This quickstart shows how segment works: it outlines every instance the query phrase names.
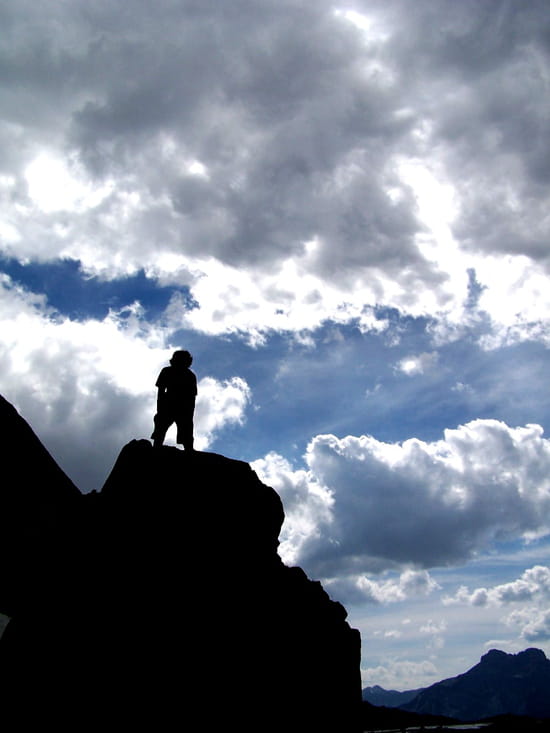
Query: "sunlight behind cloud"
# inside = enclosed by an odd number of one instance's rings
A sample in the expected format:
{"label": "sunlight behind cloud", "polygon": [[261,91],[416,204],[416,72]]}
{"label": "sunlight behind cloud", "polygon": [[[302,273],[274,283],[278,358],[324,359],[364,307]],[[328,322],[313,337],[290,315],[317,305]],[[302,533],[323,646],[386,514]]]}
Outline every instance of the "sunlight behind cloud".
{"label": "sunlight behind cloud", "polygon": [[382,41],[387,39],[388,35],[382,31],[379,24],[374,18],[367,15],[354,9],[346,9],[338,8],[333,11],[335,16],[349,22],[356,28],[363,32],[367,40],[378,40]]}
{"label": "sunlight behind cloud", "polygon": [[41,153],[25,168],[24,175],[27,182],[29,196],[38,208],[47,213],[65,210],[84,209],[95,207],[106,197],[113,188],[113,184],[107,184],[100,187],[94,187],[84,183],[74,176],[62,160],[47,153]]}
{"label": "sunlight behind cloud", "polygon": [[437,352],[427,352],[416,355],[412,355],[404,358],[398,363],[397,368],[409,376],[419,374],[423,374],[436,366],[438,360],[438,356]]}
{"label": "sunlight behind cloud", "polygon": [[428,163],[414,159],[406,159],[398,162],[398,171],[402,180],[413,190],[417,205],[419,216],[432,233],[435,240],[432,254],[440,258],[444,246],[446,259],[453,254],[454,241],[451,230],[451,225],[457,213],[457,204],[454,189],[450,183],[441,181],[441,176],[435,175]]}
{"label": "sunlight behind cloud", "polygon": [[190,174],[199,177],[208,178],[208,169],[204,164],[197,160],[193,160],[188,163],[187,169]]}

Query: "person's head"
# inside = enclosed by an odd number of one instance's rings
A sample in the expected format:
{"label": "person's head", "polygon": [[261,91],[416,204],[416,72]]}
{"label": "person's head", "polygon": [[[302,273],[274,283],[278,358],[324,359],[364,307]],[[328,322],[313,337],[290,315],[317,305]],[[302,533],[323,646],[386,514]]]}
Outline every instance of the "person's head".
{"label": "person's head", "polygon": [[193,360],[191,355],[188,351],[184,350],[179,350],[174,352],[170,361],[170,365],[178,367],[187,367],[191,366]]}

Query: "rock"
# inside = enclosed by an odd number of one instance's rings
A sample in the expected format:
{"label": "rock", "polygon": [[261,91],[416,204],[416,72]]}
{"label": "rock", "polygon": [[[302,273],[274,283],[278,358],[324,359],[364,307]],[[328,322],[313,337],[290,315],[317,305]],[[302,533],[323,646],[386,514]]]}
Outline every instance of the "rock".
{"label": "rock", "polygon": [[361,703],[359,633],[347,625],[345,608],[330,599],[320,584],[309,579],[301,569],[284,566],[277,552],[279,531],[285,515],[277,492],[261,483],[248,464],[211,453],[186,453],[174,448],[153,449],[148,440],[134,440],[123,448],[102,490],[82,495],[63,473],[22,418],[4,400],[0,414],[6,435],[13,435],[12,450],[4,455],[0,508],[5,535],[0,538],[3,555],[0,610],[12,618],[0,642],[0,719],[18,715],[20,725],[55,724],[57,728],[79,730],[87,726],[138,726],[158,730],[187,725],[207,731],[234,727],[242,731],[358,731]]}

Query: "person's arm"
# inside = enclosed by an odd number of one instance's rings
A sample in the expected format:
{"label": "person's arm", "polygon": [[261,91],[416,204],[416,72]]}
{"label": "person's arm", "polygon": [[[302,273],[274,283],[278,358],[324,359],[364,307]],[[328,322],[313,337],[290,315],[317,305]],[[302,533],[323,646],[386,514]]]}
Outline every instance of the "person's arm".
{"label": "person's arm", "polygon": [[157,413],[162,405],[164,401],[164,397],[167,390],[163,373],[164,369],[159,375],[156,383],[157,391]]}
{"label": "person's arm", "polygon": [[163,397],[166,391],[165,387],[158,386],[157,395],[157,413],[160,409],[163,401]]}
{"label": "person's arm", "polygon": [[196,375],[192,372],[190,372],[192,376],[192,386],[193,384],[192,390],[193,392],[191,402],[192,400],[193,410],[196,403],[197,389],[197,382]]}

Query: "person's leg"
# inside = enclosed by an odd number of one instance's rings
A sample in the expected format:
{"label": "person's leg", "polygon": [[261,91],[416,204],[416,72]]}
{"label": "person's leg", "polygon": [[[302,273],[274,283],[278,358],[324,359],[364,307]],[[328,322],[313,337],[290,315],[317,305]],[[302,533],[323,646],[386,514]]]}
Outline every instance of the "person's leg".
{"label": "person's leg", "polygon": [[172,415],[161,412],[158,412],[154,417],[154,430],[151,436],[153,440],[153,447],[161,447],[163,444],[167,430],[174,421]]}
{"label": "person's leg", "polygon": [[185,451],[194,451],[193,426],[193,412],[188,412],[190,413],[181,414],[176,417],[177,431],[177,443],[183,445]]}

